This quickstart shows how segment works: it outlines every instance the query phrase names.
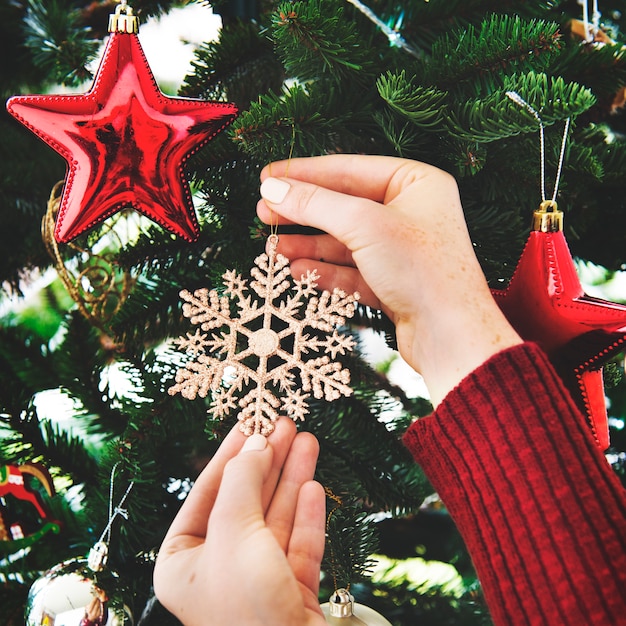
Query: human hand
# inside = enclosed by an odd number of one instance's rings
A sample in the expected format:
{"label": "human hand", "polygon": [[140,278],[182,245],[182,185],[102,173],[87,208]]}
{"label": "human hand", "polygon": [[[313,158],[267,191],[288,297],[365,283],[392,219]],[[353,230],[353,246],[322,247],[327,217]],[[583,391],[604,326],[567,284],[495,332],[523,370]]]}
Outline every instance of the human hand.
{"label": "human hand", "polygon": [[320,235],[280,235],[278,251],[290,259],[292,274],[298,278],[308,270],[316,269],[320,275],[318,286],[323,289],[342,288],[346,291],[360,291],[362,303],[383,310],[395,324],[399,351],[406,361],[423,375],[435,406],[464,377],[496,352],[521,342],[493,299],[475,254],[467,229],[456,183],[450,175],[424,163],[382,156],[348,155],[331,155],[272,163],[262,171],[261,199],[257,207],[258,216],[268,224],[299,224],[314,227],[327,233]]}
{"label": "human hand", "polygon": [[228,626],[232,624],[251,626],[321,626],[326,623],[318,603],[320,568],[325,538],[325,494],[320,484],[312,480],[318,453],[318,441],[309,433],[296,433],[296,428],[291,419],[281,418],[269,439],[257,434],[246,438],[235,426],[199,477],[172,524],[159,551],[154,574],[155,593],[160,602],[187,626]]}

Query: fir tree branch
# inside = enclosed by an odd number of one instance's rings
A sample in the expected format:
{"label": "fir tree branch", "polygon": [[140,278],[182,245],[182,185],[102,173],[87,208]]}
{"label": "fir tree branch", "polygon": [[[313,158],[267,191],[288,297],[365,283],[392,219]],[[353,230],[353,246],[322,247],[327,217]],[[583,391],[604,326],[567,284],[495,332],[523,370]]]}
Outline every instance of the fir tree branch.
{"label": "fir tree branch", "polygon": [[548,66],[561,49],[561,37],[558,24],[539,20],[522,21],[518,16],[492,15],[483,21],[479,27],[470,26],[442,36],[433,45],[426,72],[428,83],[437,85],[441,89],[459,94],[489,92],[500,86],[504,75],[529,71],[540,72]]}
{"label": "fir tree branch", "polygon": [[574,118],[590,108],[596,101],[591,91],[576,83],[567,83],[561,78],[551,78],[541,73],[530,72],[521,76],[514,76],[507,79],[502,90],[496,91],[485,98],[473,99],[462,102],[458,108],[450,107],[448,122],[451,134],[455,137],[478,142],[488,142],[522,133],[535,132],[539,129],[536,119],[527,111],[511,101],[505,94],[509,91],[516,92],[538,112],[545,126],[549,126],[559,120]]}
{"label": "fir tree branch", "polygon": [[415,84],[414,77],[407,77],[406,71],[402,70],[399,74],[387,73],[379,77],[376,84],[379,94],[390,106],[417,126],[429,129],[439,126],[446,114],[446,93],[434,87]]}
{"label": "fir tree branch", "polygon": [[369,55],[353,22],[345,19],[343,13],[343,7],[327,0],[311,0],[307,2],[281,3],[272,17],[272,34],[278,53],[283,60],[288,76],[298,77],[301,81],[318,80],[330,76],[336,81],[349,78],[359,82],[373,70]]}
{"label": "fir tree branch", "polygon": [[195,52],[195,59],[192,63],[193,72],[186,77],[179,93],[184,96],[233,101],[243,108],[248,106],[249,102],[255,100],[258,94],[271,90],[280,90],[284,77],[284,71],[282,65],[277,59],[270,41],[260,33],[258,24],[238,22],[222,29],[218,41],[204,43]]}
{"label": "fir tree branch", "polygon": [[249,110],[242,112],[232,125],[230,131],[234,139],[244,151],[264,162],[287,157],[291,154],[295,156],[303,154],[322,153],[328,148],[337,144],[333,131],[337,132],[342,118],[336,118],[331,121],[323,114],[328,105],[328,97],[324,103],[320,97],[313,97],[299,84],[286,89],[281,97],[271,92],[259,98],[258,102],[251,103]]}
{"label": "fir tree branch", "polygon": [[34,63],[48,74],[50,80],[70,85],[77,85],[92,76],[86,66],[96,55],[100,42],[89,37],[89,32],[82,27],[82,14],[74,8],[73,3],[66,0],[53,0],[49,2],[42,2],[38,0],[28,0],[28,7],[24,22],[26,35],[25,44],[31,51]]}
{"label": "fir tree branch", "polygon": [[622,86],[626,84],[626,47],[620,43],[612,45],[608,44],[596,45],[591,50],[589,44],[581,43],[570,43],[550,67],[550,72],[555,75],[560,75],[566,80],[573,80],[591,89],[598,100],[606,109],[610,107],[616,94]]}

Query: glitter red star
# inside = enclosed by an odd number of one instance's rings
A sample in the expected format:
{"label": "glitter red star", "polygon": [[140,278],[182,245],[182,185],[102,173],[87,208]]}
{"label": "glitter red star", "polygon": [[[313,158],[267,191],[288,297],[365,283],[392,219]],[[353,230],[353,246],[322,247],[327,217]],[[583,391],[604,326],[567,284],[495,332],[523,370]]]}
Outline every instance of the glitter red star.
{"label": "glitter red star", "polygon": [[34,95],[12,97],[7,104],[8,111],[65,158],[68,168],[55,229],[55,238],[60,242],[70,241],[122,209],[132,207],[173,233],[189,241],[198,238],[199,227],[183,167],[188,158],[228,125],[237,114],[235,104],[167,97],[158,88],[136,34],[113,32],[110,37],[91,90],[81,95]]}
{"label": "glitter red star", "polygon": [[530,235],[510,283],[506,289],[491,291],[508,319],[524,339],[537,342],[546,351],[580,407],[587,416],[598,445],[604,450],[609,446],[609,435],[601,366],[612,356],[622,351],[626,343],[626,306],[588,296],[583,290],[563,232],[543,232],[534,229]]}

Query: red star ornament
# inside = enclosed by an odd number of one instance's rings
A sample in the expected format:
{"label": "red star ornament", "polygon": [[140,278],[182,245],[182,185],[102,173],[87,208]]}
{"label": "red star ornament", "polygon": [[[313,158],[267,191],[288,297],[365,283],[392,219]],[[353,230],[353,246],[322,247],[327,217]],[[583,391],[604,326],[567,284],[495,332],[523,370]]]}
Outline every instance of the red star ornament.
{"label": "red star ornament", "polygon": [[188,158],[224,129],[236,116],[237,110],[234,104],[168,97],[159,90],[138,39],[135,32],[112,32],[90,91],[79,95],[34,95],[12,97],[7,104],[8,111],[66,159],[68,168],[55,228],[55,239],[62,243],[70,241],[122,209],[132,207],[169,231],[189,241],[198,239],[199,227],[183,167]]}
{"label": "red star ornament", "polygon": [[547,200],[535,214],[533,227],[508,287],[502,290],[492,290],[493,296],[509,321],[524,339],[536,342],[546,351],[577,403],[588,419],[595,439],[603,451],[609,446],[609,434],[602,375],[602,365],[607,359],[623,350],[626,340],[626,306],[588,296],[584,293],[562,228],[562,212],[556,210],[556,203]]}

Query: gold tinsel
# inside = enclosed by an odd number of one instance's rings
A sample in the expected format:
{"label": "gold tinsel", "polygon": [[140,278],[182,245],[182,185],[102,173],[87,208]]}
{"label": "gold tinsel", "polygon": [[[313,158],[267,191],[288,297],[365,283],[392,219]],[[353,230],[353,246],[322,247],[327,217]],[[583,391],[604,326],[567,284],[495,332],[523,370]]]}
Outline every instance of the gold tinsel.
{"label": "gold tinsel", "polygon": [[95,252],[95,245],[84,247],[72,242],[65,244],[62,252],[54,236],[55,223],[64,181],[60,181],[53,188],[47,206],[47,211],[42,221],[42,238],[48,252],[52,258],[59,277],[69,294],[76,303],[81,314],[95,326],[104,330],[107,324],[120,309],[134,285],[135,280],[130,271],[122,268],[116,261],[115,254],[125,245],[115,225],[126,216],[118,214],[117,219],[109,220],[105,225],[96,244],[102,244],[102,252]]}

